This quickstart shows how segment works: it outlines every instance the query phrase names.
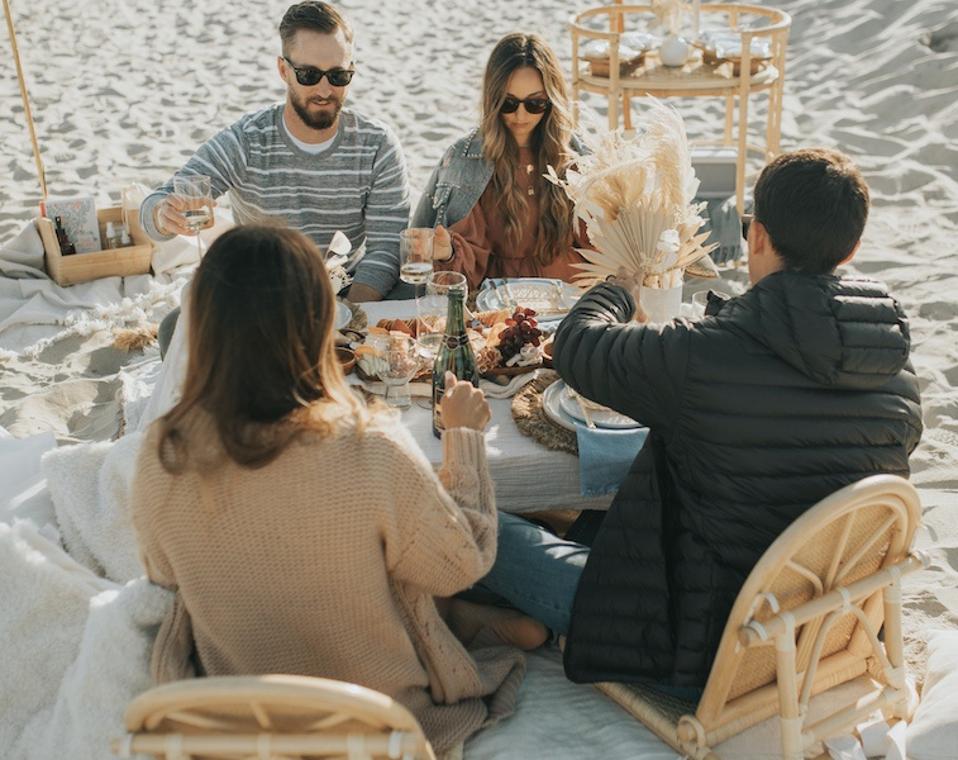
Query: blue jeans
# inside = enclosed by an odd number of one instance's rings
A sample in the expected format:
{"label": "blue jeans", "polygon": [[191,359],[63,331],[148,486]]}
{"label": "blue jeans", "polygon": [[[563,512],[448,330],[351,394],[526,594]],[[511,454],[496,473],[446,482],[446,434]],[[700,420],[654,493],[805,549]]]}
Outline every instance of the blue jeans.
{"label": "blue jeans", "polygon": [[[579,581],[591,549],[585,545],[562,539],[546,529],[517,515],[498,512],[498,547],[496,560],[490,572],[462,596],[475,601],[492,604],[507,603],[547,626],[555,634],[567,634],[570,626],[572,607]],[[673,686],[658,683],[651,679],[634,679],[643,682],[662,692],[688,701],[697,702],[702,694],[702,688]]]}
{"label": "blue jeans", "polygon": [[516,515],[498,512],[498,546],[496,560],[490,572],[467,593],[470,599],[500,604],[504,601],[546,625],[554,634],[567,634],[569,627],[573,602],[581,574],[589,555],[590,547],[560,538],[542,527]]}

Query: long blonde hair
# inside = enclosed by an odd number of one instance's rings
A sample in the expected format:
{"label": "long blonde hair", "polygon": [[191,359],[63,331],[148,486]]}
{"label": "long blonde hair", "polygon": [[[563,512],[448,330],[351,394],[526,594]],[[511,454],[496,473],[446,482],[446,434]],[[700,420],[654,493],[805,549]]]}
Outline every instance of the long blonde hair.
{"label": "long blonde hair", "polygon": [[362,425],[368,414],[362,401],[350,391],[335,353],[333,330],[336,299],[320,253],[312,241],[298,231],[267,226],[239,226],[221,235],[211,246],[196,273],[190,294],[189,357],[182,399],[160,422],[159,458],[166,471],[176,474],[190,467],[192,454],[188,432],[196,411],[206,412],[227,456],[240,465],[256,469],[269,463],[301,432],[311,429],[328,435],[338,420],[354,420]]}
{"label": "long blonde hair", "polygon": [[532,67],[538,71],[551,104],[534,130],[531,140],[535,163],[533,178],[535,194],[540,200],[540,216],[533,257],[541,264],[549,264],[561,249],[572,244],[572,207],[563,189],[542,178],[547,166],[553,166],[561,178],[573,159],[570,145],[573,125],[566,83],[556,55],[538,34],[511,33],[502,38],[491,53],[484,73],[480,129],[482,137],[484,157],[494,165],[492,181],[496,197],[500,199],[508,238],[518,243],[522,236],[522,219],[527,207],[526,198],[517,186],[516,177],[519,167],[519,149],[513,136],[501,117],[500,110],[506,97],[508,80],[514,71],[523,67]]}

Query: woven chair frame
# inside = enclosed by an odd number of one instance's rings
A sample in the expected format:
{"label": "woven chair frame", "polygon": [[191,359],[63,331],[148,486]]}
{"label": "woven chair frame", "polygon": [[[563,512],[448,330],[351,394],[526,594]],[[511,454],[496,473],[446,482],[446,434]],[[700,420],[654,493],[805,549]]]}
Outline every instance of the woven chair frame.
{"label": "woven chair frame", "polygon": [[251,677],[214,677],[175,682],[145,692],[130,703],[125,716],[127,736],[112,743],[113,752],[125,758],[139,752],[170,760],[297,760],[301,758],[345,758],[349,760],[388,758],[395,760],[435,760],[435,756],[416,719],[406,708],[381,693],[355,685],[326,679],[278,675]]}
{"label": "woven chair frame", "polygon": [[[783,758],[799,760],[821,740],[840,733],[880,708],[891,718],[908,720],[912,704],[904,667],[901,615],[901,577],[924,567],[927,560],[909,551],[921,516],[917,492],[905,479],[881,474],[847,486],[808,510],[771,545],[746,580],[730,615],[703,696],[697,705],[669,699],[657,692],[623,684],[599,684],[599,688],[622,705],[674,748],[696,760],[717,759],[715,748],[729,738],[777,714],[781,729]],[[807,718],[811,697],[868,673],[874,678],[872,691],[856,704],[831,712],[827,718],[810,725]],[[884,624],[884,643],[877,637]]]}

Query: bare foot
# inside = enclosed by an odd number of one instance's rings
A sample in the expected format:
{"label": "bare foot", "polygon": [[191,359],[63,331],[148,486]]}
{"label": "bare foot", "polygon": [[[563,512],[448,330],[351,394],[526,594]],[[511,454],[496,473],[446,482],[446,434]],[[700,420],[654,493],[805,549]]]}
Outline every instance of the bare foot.
{"label": "bare foot", "polygon": [[528,651],[543,645],[548,640],[549,630],[541,623],[517,610],[506,608],[476,604],[459,599],[449,599],[445,617],[447,623],[460,640],[468,645],[484,627],[489,630],[503,643]]}

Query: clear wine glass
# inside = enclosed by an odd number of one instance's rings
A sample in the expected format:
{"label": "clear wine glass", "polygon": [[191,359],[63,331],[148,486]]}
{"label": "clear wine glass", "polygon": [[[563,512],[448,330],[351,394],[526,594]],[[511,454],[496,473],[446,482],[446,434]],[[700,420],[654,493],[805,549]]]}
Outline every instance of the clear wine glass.
{"label": "clear wine glass", "polygon": [[426,294],[422,300],[421,327],[418,341],[422,355],[429,360],[434,359],[442,342],[445,330],[445,321],[448,310],[448,293],[453,290],[462,292],[464,301],[468,295],[468,284],[464,274],[451,271],[435,271],[430,274],[426,284]]}
{"label": "clear wine glass", "polygon": [[211,193],[211,180],[209,176],[196,174],[184,175],[179,174],[174,176],[174,194],[187,205],[183,213],[187,225],[196,236],[199,257],[202,257],[202,244],[199,234],[200,230],[211,227],[213,223],[213,201]]}
{"label": "clear wine glass", "polygon": [[384,355],[385,361],[380,372],[380,379],[386,386],[385,400],[388,405],[402,409],[408,408],[411,404],[408,386],[409,380],[416,375],[420,366],[420,360],[417,350],[416,343],[412,337],[399,333],[390,333]]}
{"label": "clear wine glass", "polygon": [[419,286],[425,284],[433,270],[433,252],[434,232],[433,228],[409,228],[400,232],[400,279],[404,282],[413,285],[416,305],[417,335],[421,317],[420,309]]}

